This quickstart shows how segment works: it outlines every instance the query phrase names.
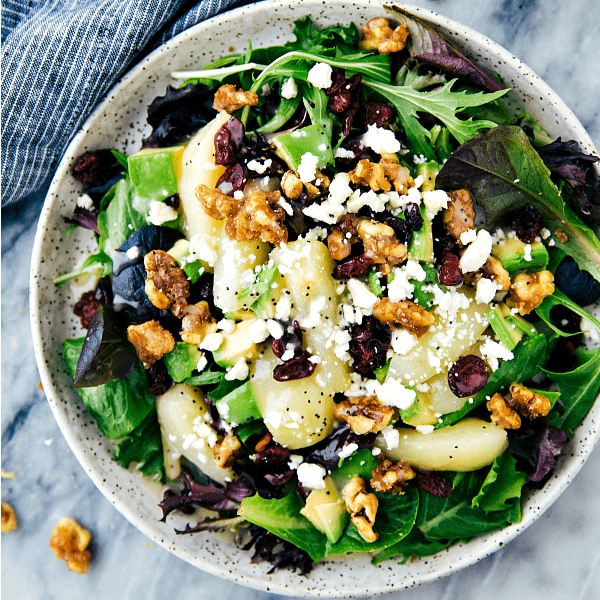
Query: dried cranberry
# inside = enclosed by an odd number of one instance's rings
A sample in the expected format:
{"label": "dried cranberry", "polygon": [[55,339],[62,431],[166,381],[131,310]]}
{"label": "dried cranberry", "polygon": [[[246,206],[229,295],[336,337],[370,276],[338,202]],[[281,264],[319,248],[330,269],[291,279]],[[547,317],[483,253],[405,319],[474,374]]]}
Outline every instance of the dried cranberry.
{"label": "dried cranberry", "polygon": [[237,147],[241,144],[244,138],[244,128],[243,124],[239,118],[235,117],[231,117],[224,126],[230,133],[233,144]]}
{"label": "dried cranberry", "polygon": [[354,277],[359,277],[365,274],[374,263],[374,259],[364,254],[359,256],[349,258],[335,267],[332,273],[333,278],[338,280],[351,278]]}
{"label": "dried cranberry", "polygon": [[159,360],[151,366],[147,371],[148,391],[152,396],[157,397],[165,393],[169,388],[173,382],[173,381],[167,370],[167,369],[162,360]]}
{"label": "dried cranberry", "polygon": [[393,121],[394,117],[394,109],[385,103],[376,101],[366,103],[364,110],[364,125],[366,129],[370,125],[374,125],[381,128]]}
{"label": "dried cranberry", "polygon": [[278,381],[288,381],[300,379],[307,377],[313,374],[317,364],[309,360],[311,356],[307,351],[303,351],[300,355],[288,361],[276,366],[273,372],[273,378]]}
{"label": "dried cranberry", "polygon": [[356,117],[360,109],[360,103],[359,105],[358,97],[343,114],[341,119],[342,123],[342,135],[345,137],[349,135],[353,124]]}
{"label": "dried cranberry", "polygon": [[451,286],[455,286],[461,283],[463,279],[463,274],[459,263],[459,259],[457,255],[451,252],[445,251],[442,258],[442,263],[438,272],[438,280],[442,285]]}
{"label": "dried cranberry", "polygon": [[89,327],[92,318],[97,309],[100,304],[100,300],[96,298],[95,291],[90,291],[83,294],[80,299],[75,305],[73,309],[74,314],[80,318],[81,326],[86,329]]}
{"label": "dried cranberry", "polygon": [[354,324],[350,329],[351,340],[349,344],[349,353],[354,358],[353,367],[359,374],[366,376],[372,374],[373,370],[381,366],[386,362],[387,352],[390,346],[391,336],[391,332],[381,327],[376,319],[372,316],[367,316],[362,319],[362,324]]}
{"label": "dried cranberry", "polygon": [[438,473],[420,469],[416,471],[416,481],[417,485],[430,494],[440,498],[449,498],[453,491],[453,487],[450,481]]}
{"label": "dried cranberry", "polygon": [[86,187],[96,187],[104,184],[120,170],[123,170],[120,164],[109,149],[103,149],[84,153],[77,161],[72,170],[72,175]]}
{"label": "dried cranberry", "polygon": [[327,110],[335,114],[341,114],[350,107],[351,99],[351,93],[345,90],[336,93],[329,98],[327,106]]}
{"label": "dried cranberry", "polygon": [[383,219],[384,223],[392,228],[396,237],[399,242],[404,244],[408,246],[412,238],[412,231],[410,226],[406,220],[397,217],[391,216],[387,216]]}
{"label": "dried cranberry", "polygon": [[215,162],[217,165],[232,166],[236,161],[235,145],[232,139],[232,135],[228,128],[224,124],[215,135],[214,141],[215,153]]}
{"label": "dried cranberry", "polygon": [[294,353],[294,356],[298,356],[302,351],[302,335],[303,331],[298,322],[294,320],[291,333],[288,328],[284,331],[284,335],[278,339],[274,339],[272,343],[272,349],[276,357],[281,359],[286,350],[292,349]]}
{"label": "dried cranberry", "polygon": [[414,203],[408,203],[404,209],[404,215],[410,227],[414,231],[419,231],[423,226],[424,221],[419,209],[418,205]]}
{"label": "dried cranberry", "polygon": [[359,139],[353,139],[349,140],[344,140],[340,147],[343,150],[354,153],[352,157],[344,158],[339,157],[335,159],[335,167],[337,171],[347,172],[355,168],[361,158],[364,151],[364,147],[362,143]]}
{"label": "dried cranberry", "polygon": [[279,464],[288,461],[290,456],[290,451],[284,447],[273,441],[268,447],[258,452],[254,461],[254,464],[263,466]]}
{"label": "dried cranberry", "polygon": [[248,170],[244,164],[237,163],[232,166],[229,166],[219,179],[216,186],[217,188],[221,189],[221,184],[226,183],[230,183],[232,187],[225,192],[228,195],[233,197],[235,192],[243,190],[249,178]]}
{"label": "dried cranberry", "polygon": [[457,254],[458,250],[457,242],[455,238],[450,234],[447,233],[434,238],[434,251],[436,258],[436,262],[441,262],[444,254],[446,252]]}
{"label": "dried cranberry", "polygon": [[526,205],[512,223],[512,227],[516,233],[517,237],[524,243],[533,243],[541,230],[543,221],[542,215],[530,205]]}
{"label": "dried cranberry", "polygon": [[169,206],[175,210],[178,210],[180,203],[180,198],[179,193],[177,193],[165,199],[164,203],[168,206]]}
{"label": "dried cranberry", "polygon": [[464,397],[473,395],[482,389],[487,383],[489,376],[488,368],[483,359],[473,355],[467,355],[462,357],[449,369],[448,376],[448,383],[451,390],[456,397]]}

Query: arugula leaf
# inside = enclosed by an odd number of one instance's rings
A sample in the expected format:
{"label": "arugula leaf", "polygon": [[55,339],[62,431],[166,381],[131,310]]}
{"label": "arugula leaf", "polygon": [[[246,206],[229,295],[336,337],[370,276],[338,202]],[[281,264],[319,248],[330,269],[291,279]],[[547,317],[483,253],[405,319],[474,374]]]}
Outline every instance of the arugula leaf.
{"label": "arugula leaf", "polygon": [[84,274],[98,272],[98,277],[103,277],[112,274],[112,260],[108,254],[100,250],[86,259],[78,270],[59,276],[53,280],[53,283],[60,287],[64,286],[65,283],[70,280],[78,277]]}
{"label": "arugula leaf", "polygon": [[446,76],[425,68],[414,59],[408,59],[399,69],[394,79],[394,85],[399,86],[410,86],[414,89],[420,91],[430,86],[443,84],[447,82]]}
{"label": "arugula leaf", "polygon": [[475,408],[483,403],[495,393],[507,387],[514,382],[522,382],[532,378],[540,369],[539,365],[545,362],[547,346],[546,336],[541,335],[529,338],[523,338],[513,350],[513,359],[502,362],[499,368],[491,374],[485,387],[475,395],[472,402],[466,402],[460,410],[443,415],[435,426],[436,429],[456,423]]}
{"label": "arugula leaf", "polygon": [[542,214],[545,226],[553,231],[559,228],[566,234],[567,241],[555,240],[556,246],[575,259],[580,268],[590,272],[600,282],[600,242],[591,229],[587,227],[562,198],[550,177],[550,173],[520,127],[500,125],[490,131],[483,133],[464,143],[453,153],[437,176],[436,186],[441,189],[455,189],[466,188],[473,194],[478,204],[483,210],[487,223],[491,226],[507,221],[517,211],[526,205],[531,205]]}
{"label": "arugula leaf", "polygon": [[110,151],[117,160],[121,166],[125,168],[125,169],[127,173],[128,167],[127,155],[119,151],[113,149],[113,150]]}
{"label": "arugula leaf", "polygon": [[422,263],[422,266],[426,274],[424,281],[419,281],[415,279],[410,279],[409,281],[414,287],[414,302],[427,310],[431,310],[433,307],[433,301],[435,296],[432,292],[422,289],[433,284],[437,286],[445,292],[447,287],[439,283],[438,280],[437,270],[433,267]]}
{"label": "arugula leaf", "polygon": [[[97,387],[75,388],[89,414],[96,420],[98,427],[103,434],[110,439],[117,439],[129,434],[143,421],[153,408],[155,404],[155,399],[147,390],[146,374],[140,361],[137,366],[127,378],[114,380]],[[64,341],[64,352],[67,369],[70,375],[74,377],[78,360],[84,343],[84,337],[77,339]]]}
{"label": "arugula leaf", "polygon": [[185,342],[176,342],[173,350],[163,355],[163,361],[171,378],[178,383],[182,382],[190,377],[193,371],[197,369],[197,364],[202,354],[198,348]]}
{"label": "arugula leaf", "polygon": [[328,99],[323,90],[308,85],[304,92],[303,102],[313,124],[317,124],[321,126],[327,134],[327,138],[331,140],[332,136],[334,119],[333,114],[327,110]]}
{"label": "arugula leaf", "polygon": [[503,454],[494,460],[478,494],[473,498],[471,506],[481,508],[486,514],[491,512],[504,510],[518,506],[518,513],[520,518],[520,501],[522,488],[527,479],[527,475],[516,469],[517,460],[512,455],[508,449]]}
{"label": "arugula leaf", "polygon": [[566,333],[556,327],[552,322],[550,316],[551,309],[557,306],[565,307],[587,320],[600,331],[600,321],[572,300],[559,290],[555,289],[554,293],[550,296],[545,297],[540,306],[535,309],[536,314],[553,330],[559,335],[563,337],[568,337],[572,335],[577,335],[577,333]]}
{"label": "arugula leaf", "polygon": [[466,472],[453,481],[453,494],[448,498],[440,498],[432,495],[419,488],[419,511],[417,517],[416,525],[426,538],[432,540],[443,540],[461,538],[467,538],[494,531],[506,525],[512,515],[512,509],[491,512],[487,514],[480,508],[472,507],[472,499],[478,492],[481,486],[481,474],[477,472]]}
{"label": "arugula leaf", "polygon": [[247,448],[252,453],[254,452],[254,448],[248,448],[245,443],[254,435],[260,432],[267,432],[267,429],[262,419],[256,419],[256,420],[245,423],[235,428],[235,433],[238,438]]}
{"label": "arugula leaf", "polygon": [[342,25],[336,25],[319,29],[308,15],[302,19],[299,19],[294,22],[293,34],[297,37],[295,41],[287,42],[284,47],[290,50],[308,51],[334,55],[338,53],[343,55],[352,53],[358,44],[359,36],[358,30],[355,24],[353,23],[346,27]]}
{"label": "arugula leaf", "polygon": [[430,160],[438,160],[431,144],[431,133],[419,122],[418,113],[428,113],[440,120],[447,127],[450,134],[461,144],[474,136],[482,130],[496,127],[496,123],[486,120],[460,119],[457,114],[462,109],[482,105],[495,100],[505,94],[509,90],[503,90],[489,94],[481,92],[471,93],[464,91],[452,91],[451,89],[457,80],[455,79],[445,84],[442,88],[428,92],[419,92],[411,86],[395,86],[371,80],[365,78],[362,83],[370,87],[391,102],[397,110],[398,119],[407,136],[410,148],[416,155],[422,154]]}
{"label": "arugula leaf", "polygon": [[130,464],[134,463],[138,464],[138,468],[143,474],[161,482],[166,481],[161,433],[156,411],[152,410],[142,422],[123,440],[119,442],[113,454],[113,458],[122,464],[124,468],[129,468]]}
{"label": "arugula leaf", "polygon": [[365,541],[360,535],[355,525],[350,522],[347,526],[341,538],[335,543],[327,542],[326,556],[346,554],[353,552],[371,552],[383,549],[395,544],[409,534],[415,522],[419,505],[419,494],[415,485],[409,485],[404,487],[405,493],[401,495],[374,492],[378,499],[378,510],[373,530],[379,534],[377,540],[371,543]]}
{"label": "arugula leaf", "polygon": [[450,546],[455,540],[440,541],[436,540],[431,541],[426,539],[420,531],[414,526],[409,534],[400,541],[377,553],[372,561],[372,565],[377,565],[385,561],[398,556],[404,557],[399,564],[405,565],[412,556],[422,557],[431,556]]}
{"label": "arugula leaf", "polygon": [[300,512],[304,504],[296,489],[292,489],[283,499],[263,499],[258,494],[244,499],[241,504],[238,514],[248,521],[266,529],[275,535],[290,542],[308,553],[313,561],[318,562],[326,556],[326,536],[315,528]]}
{"label": "arugula leaf", "polygon": [[301,94],[299,93],[293,98],[287,98],[281,97],[279,105],[275,114],[270,120],[261,127],[255,130],[259,133],[265,134],[268,133],[273,133],[282,129],[283,127],[295,113],[301,101]]}

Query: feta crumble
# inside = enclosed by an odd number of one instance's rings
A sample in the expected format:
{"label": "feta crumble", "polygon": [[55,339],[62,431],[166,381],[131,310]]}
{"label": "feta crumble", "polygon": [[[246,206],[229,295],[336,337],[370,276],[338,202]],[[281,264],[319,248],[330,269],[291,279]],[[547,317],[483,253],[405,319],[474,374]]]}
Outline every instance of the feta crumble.
{"label": "feta crumble", "polygon": [[324,479],[326,475],[326,471],[322,466],[312,463],[302,462],[297,468],[297,473],[298,481],[305,487],[311,489],[325,489],[326,485]]}
{"label": "feta crumble", "polygon": [[291,99],[297,97],[298,89],[296,83],[294,79],[290,77],[290,78],[286,79],[281,89],[281,96],[286,99]]}
{"label": "feta crumble", "polygon": [[307,80],[313,85],[318,88],[325,89],[331,87],[332,83],[332,67],[325,63],[317,63],[312,67],[308,73]]}

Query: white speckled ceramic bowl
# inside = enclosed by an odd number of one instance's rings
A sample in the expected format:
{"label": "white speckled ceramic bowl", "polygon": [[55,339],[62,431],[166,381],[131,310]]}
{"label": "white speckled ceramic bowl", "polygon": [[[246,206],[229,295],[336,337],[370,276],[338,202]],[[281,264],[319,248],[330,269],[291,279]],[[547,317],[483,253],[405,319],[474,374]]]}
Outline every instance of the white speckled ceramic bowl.
{"label": "white speckled ceramic bowl", "polygon": [[[294,0],[283,2],[271,0],[235,10],[189,29],[154,52],[133,69],[102,102],[70,144],[50,188],[39,223],[32,260],[31,283],[31,319],[35,349],[43,386],[57,421],[75,455],[99,489],[129,521],[157,543],[202,570],[240,584],[289,596],[350,598],[393,591],[431,581],[472,564],[498,549],[534,522],[556,500],[582,466],[600,435],[598,424],[599,404],[591,411],[566,448],[554,475],[541,491],[530,494],[525,503],[522,522],[463,544],[457,544],[433,557],[415,560],[402,567],[393,560],[374,568],[368,556],[354,556],[324,561],[306,579],[286,570],[269,575],[267,564],[249,564],[250,555],[237,547],[228,535],[204,534],[176,537],[172,526],[182,527],[187,519],[170,518],[168,524],[161,523],[156,494],[143,484],[138,474],[123,469],[111,460],[112,444],[103,438],[79,401],[65,367],[62,352],[62,339],[84,335],[72,310],[73,301],[82,291],[54,287],[53,277],[72,270],[91,250],[91,234],[79,229],[67,238],[62,216],[71,214],[81,186],[68,174],[76,158],[87,150],[112,146],[129,153],[137,151],[145,129],[146,106],[171,83],[169,72],[199,66],[227,53],[244,51],[248,37],[258,46],[279,43],[291,38],[292,21],[308,14],[321,25],[354,22],[361,23],[384,12],[379,4],[365,0]],[[514,56],[484,36],[438,14],[414,7],[404,6],[450,38],[488,72],[498,72],[530,113],[555,137],[578,140],[583,152],[598,152],[575,116],[550,88]]]}

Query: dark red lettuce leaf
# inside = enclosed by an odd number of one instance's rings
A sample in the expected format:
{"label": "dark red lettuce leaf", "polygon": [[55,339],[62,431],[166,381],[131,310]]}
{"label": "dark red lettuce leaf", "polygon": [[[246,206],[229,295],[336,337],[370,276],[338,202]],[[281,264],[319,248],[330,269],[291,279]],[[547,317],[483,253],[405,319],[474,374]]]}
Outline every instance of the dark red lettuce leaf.
{"label": "dark red lettuce leaf", "polygon": [[98,225],[98,212],[95,210],[89,210],[77,207],[71,217],[63,217],[64,221],[68,223],[73,224],[92,231],[99,235],[101,234]]}
{"label": "dark red lettuce leaf", "polygon": [[538,148],[537,150],[544,163],[552,173],[555,173],[565,180],[573,187],[577,187],[585,184],[588,170],[594,162],[599,162],[600,158],[596,156],[586,154],[580,151],[578,144],[575,140],[571,140],[563,142],[560,137],[550,144]]}
{"label": "dark red lettuce leaf", "polygon": [[395,6],[386,6],[386,10],[393,15],[394,19],[407,27],[409,34],[407,42],[407,48],[411,56],[424,63],[438,68],[442,71],[469,83],[480,89],[491,92],[507,89],[493,77],[481,70],[462,54],[448,41],[423,21],[415,17],[407,11]]}
{"label": "dark red lettuce leaf", "polygon": [[311,447],[297,452],[303,455],[306,462],[318,464],[329,470],[338,469],[340,460],[339,453],[343,448],[352,443],[358,444],[358,450],[360,450],[373,447],[376,434],[357,435],[353,431],[346,427],[341,427],[317,444]]}

